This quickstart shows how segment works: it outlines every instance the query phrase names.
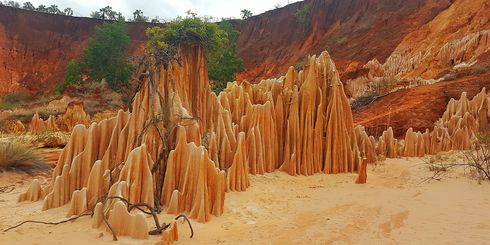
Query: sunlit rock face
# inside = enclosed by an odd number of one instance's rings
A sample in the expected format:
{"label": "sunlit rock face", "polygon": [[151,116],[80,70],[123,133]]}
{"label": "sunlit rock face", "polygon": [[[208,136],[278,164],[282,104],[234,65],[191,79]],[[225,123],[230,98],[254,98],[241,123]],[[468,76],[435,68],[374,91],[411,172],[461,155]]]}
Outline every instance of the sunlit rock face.
{"label": "sunlit rock face", "polygon": [[60,126],[63,130],[70,131],[78,124],[80,124],[89,125],[91,120],[89,115],[85,112],[84,108],[84,104],[83,101],[74,101],[70,103],[69,103],[66,110],[64,114],[59,116],[58,119]]}
{"label": "sunlit rock face", "polygon": [[[138,215],[122,213],[123,202],[115,199],[108,200],[103,211],[101,205],[106,195],[122,197],[133,203],[143,202],[153,207],[159,206],[170,213],[188,213],[189,217],[200,222],[210,221],[212,215],[219,216],[224,212],[225,193],[231,191],[245,191],[250,184],[247,174],[262,174],[280,169],[292,175],[310,175],[316,173],[341,173],[358,171],[360,156],[353,126],[352,114],[335,66],[326,51],[317,57],[310,57],[302,72],[291,68],[284,77],[266,80],[254,85],[244,82],[229,83],[226,89],[217,96],[210,91],[206,63],[201,48],[194,47],[183,53],[181,61],[150,70],[143,87],[136,95],[130,112],[120,111],[116,117],[92,124],[87,128],[83,123],[73,127],[71,138],[64,149],[54,170],[52,182],[42,189],[35,183],[20,200],[36,201],[44,198],[43,210],[57,207],[70,203],[69,215],[76,215],[95,208],[94,227],[103,229],[101,212],[108,217],[109,222],[115,222],[114,212],[129,222],[138,222]],[[144,239],[141,232],[114,225],[118,233]],[[76,121],[70,112],[63,117],[66,122]],[[168,156],[163,160],[165,147],[169,148]],[[88,118],[82,114],[82,121]]]}
{"label": "sunlit rock face", "polygon": [[[210,91],[203,51],[196,46],[183,53],[180,63],[172,62],[165,66],[150,69],[141,90],[136,94],[130,112],[119,111],[117,116],[86,127],[82,124],[74,126],[71,137],[61,155],[53,174],[52,182],[42,189],[37,182],[19,199],[33,201],[44,199],[43,210],[57,207],[70,203],[69,215],[76,215],[88,210],[95,210],[93,227],[107,229],[101,221],[104,214],[110,222],[118,222],[117,215],[128,222],[138,224],[142,222],[139,214],[127,213],[121,200],[112,199],[103,204],[105,196],[121,197],[133,203],[143,202],[154,208],[160,208],[172,214],[185,213],[199,222],[206,222],[224,212],[224,198],[228,191],[244,191],[251,185],[247,174],[260,174],[280,170],[292,175],[310,175],[321,172],[329,174],[359,172],[358,183],[366,183],[366,165],[386,157],[421,156],[451,149],[469,149],[476,132],[488,130],[490,98],[484,90],[470,101],[464,95],[457,101],[452,101],[434,130],[421,133],[409,129],[403,141],[395,139],[391,127],[377,139],[367,134],[361,126],[354,128],[351,110],[335,67],[327,52],[309,58],[302,72],[291,67],[285,76],[252,84],[245,81],[229,83],[226,89],[217,96]],[[113,225],[117,233],[145,239],[148,228],[134,229]]]}

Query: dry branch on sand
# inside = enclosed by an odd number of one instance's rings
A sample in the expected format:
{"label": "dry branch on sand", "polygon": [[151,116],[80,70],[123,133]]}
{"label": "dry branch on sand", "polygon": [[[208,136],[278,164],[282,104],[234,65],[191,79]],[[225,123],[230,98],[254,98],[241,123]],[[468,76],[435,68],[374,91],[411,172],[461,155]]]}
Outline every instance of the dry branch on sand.
{"label": "dry branch on sand", "polygon": [[459,168],[463,168],[469,172],[471,176],[480,182],[483,181],[490,181],[490,135],[478,135],[473,147],[471,150],[462,151],[463,159],[461,162],[448,161],[448,159],[444,159],[439,155],[430,156],[424,160],[424,163],[433,174],[429,177],[423,180],[422,182],[433,180],[441,181],[444,176],[446,176],[451,169]]}

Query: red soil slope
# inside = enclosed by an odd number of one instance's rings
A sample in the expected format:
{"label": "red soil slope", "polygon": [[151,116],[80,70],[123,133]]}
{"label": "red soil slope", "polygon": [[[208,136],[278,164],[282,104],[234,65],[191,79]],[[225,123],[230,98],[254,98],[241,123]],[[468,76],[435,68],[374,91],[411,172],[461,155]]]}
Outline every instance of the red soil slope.
{"label": "red soil slope", "polygon": [[[244,61],[246,71],[239,75],[239,79],[254,80],[285,73],[289,66],[299,62],[308,54],[316,54],[328,49],[342,74],[356,69],[372,58],[384,61],[407,34],[431,20],[440,12],[449,6],[451,0],[306,0],[241,21],[235,22],[241,33],[239,41],[239,55]],[[1,6],[0,14],[0,95],[19,90],[24,90],[34,94],[51,91],[57,83],[62,82],[66,65],[69,60],[81,56],[89,38],[93,33],[94,27],[103,22],[92,19],[61,16],[27,11]],[[142,44],[146,38],[143,31],[151,24],[141,23],[129,23],[129,31],[132,42],[131,47],[131,55],[140,54]],[[308,18],[311,22],[306,29],[297,25],[295,13],[308,4],[311,10]]]}
{"label": "red soil slope", "polygon": [[423,131],[427,128],[431,129],[443,113],[447,104],[451,98],[459,98],[462,91],[466,91],[469,99],[480,92],[483,87],[490,89],[490,73],[481,75],[477,76],[473,75],[447,82],[440,82],[435,84],[397,91],[359,110],[353,112],[354,120],[356,124],[364,125],[367,132],[371,135],[378,136],[390,126],[394,129],[395,137],[402,137],[410,126],[416,131]]}
{"label": "red soil slope", "polygon": [[[308,0],[292,4],[280,9],[267,12],[237,24],[238,29],[241,33],[238,46],[239,55],[244,61],[245,71],[239,75],[238,79],[256,80],[285,73],[288,67],[297,63],[308,54],[316,54],[328,49],[344,79],[349,71],[355,70],[371,59],[376,58],[382,63],[389,56],[405,36],[428,22],[451,4],[450,0]],[[305,30],[298,25],[294,14],[306,5],[310,5],[310,25]]]}
{"label": "red soil slope", "polygon": [[[103,21],[87,18],[70,17],[41,13],[0,6],[0,96],[13,91],[23,90],[33,95],[51,91],[59,83],[63,81],[65,68],[69,60],[81,56],[89,38],[93,34],[95,25],[100,25]],[[146,38],[144,31],[150,24],[144,23],[129,23],[128,27],[131,40],[130,55],[140,54]]]}

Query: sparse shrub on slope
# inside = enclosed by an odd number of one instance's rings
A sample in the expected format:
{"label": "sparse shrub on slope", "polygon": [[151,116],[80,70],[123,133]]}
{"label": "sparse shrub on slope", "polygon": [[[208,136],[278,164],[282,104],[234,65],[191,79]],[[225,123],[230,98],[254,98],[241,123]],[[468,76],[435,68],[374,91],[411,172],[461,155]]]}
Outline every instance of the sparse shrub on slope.
{"label": "sparse shrub on slope", "polygon": [[466,160],[465,164],[469,167],[470,171],[478,181],[484,181],[482,180],[490,181],[490,134],[481,134],[477,136],[477,140],[475,144],[475,149],[464,153]]}
{"label": "sparse shrub on slope", "polygon": [[82,80],[81,69],[78,60],[74,59],[71,59],[67,66],[67,70],[66,70],[64,83],[68,85],[69,84],[79,84]]}
{"label": "sparse shrub on slope", "polygon": [[306,32],[310,25],[310,12],[311,8],[310,5],[306,4],[302,7],[302,8],[297,10],[295,14],[297,25],[299,26],[303,33],[307,33]]}
{"label": "sparse shrub on slope", "polygon": [[0,142],[0,171],[15,171],[28,173],[32,174],[38,172],[47,171],[49,168],[45,161],[36,153],[35,149],[25,145],[19,143],[7,142]]}
{"label": "sparse shrub on slope", "polygon": [[82,80],[82,75],[80,65],[78,61],[79,60],[73,59],[68,63],[66,70],[64,83],[60,84],[59,84],[55,87],[55,91],[54,91],[56,95],[60,95],[63,93],[67,86],[74,84],[81,84]]}
{"label": "sparse shrub on slope", "polygon": [[8,110],[12,109],[17,106],[25,102],[26,101],[26,97],[23,93],[19,92],[15,92],[11,93],[6,96],[5,97],[0,104],[0,110]]}
{"label": "sparse shrub on slope", "polygon": [[430,171],[434,174],[423,181],[436,180],[440,181],[447,174],[449,170],[457,168],[464,168],[469,173],[470,177],[474,178],[480,183],[483,181],[490,181],[490,134],[478,134],[471,150],[463,151],[463,160],[455,162],[448,159],[444,159],[439,155],[431,156],[426,163]]}

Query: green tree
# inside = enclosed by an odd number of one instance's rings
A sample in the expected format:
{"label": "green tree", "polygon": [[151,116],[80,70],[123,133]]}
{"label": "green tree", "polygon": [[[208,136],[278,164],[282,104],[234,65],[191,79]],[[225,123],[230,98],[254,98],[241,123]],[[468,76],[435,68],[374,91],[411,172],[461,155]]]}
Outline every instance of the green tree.
{"label": "green tree", "polygon": [[310,14],[310,5],[306,4],[302,7],[303,8],[297,10],[295,14],[297,24],[302,30],[304,33],[308,29],[310,22],[309,16]]}
{"label": "green tree", "polygon": [[235,73],[243,71],[243,64],[242,60],[236,57],[237,42],[240,34],[233,26],[228,20],[224,20],[219,23],[220,28],[227,33],[228,40],[221,51],[216,53],[208,58],[208,74],[209,78],[213,81],[213,91],[217,93],[221,92],[226,86],[227,82],[231,82],[235,80]]}
{"label": "green tree", "polygon": [[95,34],[89,41],[88,47],[84,50],[84,65],[91,79],[92,80],[99,81],[103,79],[106,79],[111,88],[117,91],[125,88],[133,71],[133,67],[129,60],[127,53],[130,41],[126,23],[120,21],[112,23],[107,23],[101,26],[96,27]]}
{"label": "green tree", "polygon": [[241,11],[241,15],[242,19],[247,19],[253,16],[253,14],[250,10],[244,9]]}
{"label": "green tree", "polygon": [[38,6],[36,10],[36,11],[43,12],[47,13],[48,11],[46,6],[42,4]]}
{"label": "green tree", "polygon": [[241,60],[236,57],[236,43],[239,36],[239,32],[235,30],[229,21],[224,20],[218,24],[210,22],[207,20],[189,14],[188,17],[169,23],[164,27],[157,26],[150,28],[146,32],[149,38],[146,47],[146,51],[149,56],[154,58],[157,66],[167,64],[170,60],[174,59],[179,47],[191,47],[197,45],[201,46],[205,50],[208,63],[208,74],[213,83],[213,91],[218,92],[225,88],[227,82],[233,81],[235,77],[235,73],[243,70],[243,65]]}
{"label": "green tree", "polygon": [[22,8],[26,10],[30,10],[32,11],[36,10],[36,7],[30,2],[24,2]]}
{"label": "green tree", "polygon": [[152,23],[156,24],[161,23],[159,16],[154,17],[152,20],[151,18],[151,23]]}
{"label": "green tree", "polygon": [[65,8],[63,12],[65,14],[63,15],[69,16],[73,16],[73,12],[74,13],[72,9],[70,8]]}
{"label": "green tree", "polygon": [[90,16],[93,18],[101,19],[105,20],[120,21],[124,21],[125,19],[121,12],[117,12],[113,10],[111,6],[107,6],[105,7],[98,10],[100,11],[96,11],[92,12]]}
{"label": "green tree", "polygon": [[67,86],[74,84],[81,84],[82,82],[82,74],[80,64],[78,60],[74,59],[71,59],[68,64],[65,72],[65,76],[64,83],[60,84],[58,84],[55,88],[54,92],[57,96],[63,93]]}
{"label": "green tree", "polygon": [[73,59],[68,63],[67,68],[65,74],[65,78],[64,82],[66,85],[73,84],[77,84],[81,83],[82,79],[82,75],[80,65],[78,61],[79,60]]}
{"label": "green tree", "polygon": [[154,58],[157,66],[161,64],[166,64],[172,59],[174,59],[177,52],[178,47],[184,47],[201,46],[205,51],[208,56],[212,55],[222,49],[228,40],[226,32],[219,28],[218,24],[209,22],[197,17],[187,17],[167,24],[165,28],[157,26],[148,29],[146,33],[149,38],[146,47],[147,54]]}
{"label": "green tree", "polygon": [[60,14],[64,13],[57,7],[59,6],[52,4],[54,5],[52,5],[48,7],[47,8],[47,12],[53,14]]}
{"label": "green tree", "polygon": [[93,11],[90,15],[91,18],[100,19],[102,19],[102,14],[98,11]]}
{"label": "green tree", "polygon": [[149,18],[150,17],[144,16],[144,14],[142,10],[135,10],[133,13],[133,20],[131,21],[136,22],[148,22]]}
{"label": "green tree", "polygon": [[17,8],[20,8],[20,4],[18,2],[14,1],[5,1],[4,4],[6,6]]}

